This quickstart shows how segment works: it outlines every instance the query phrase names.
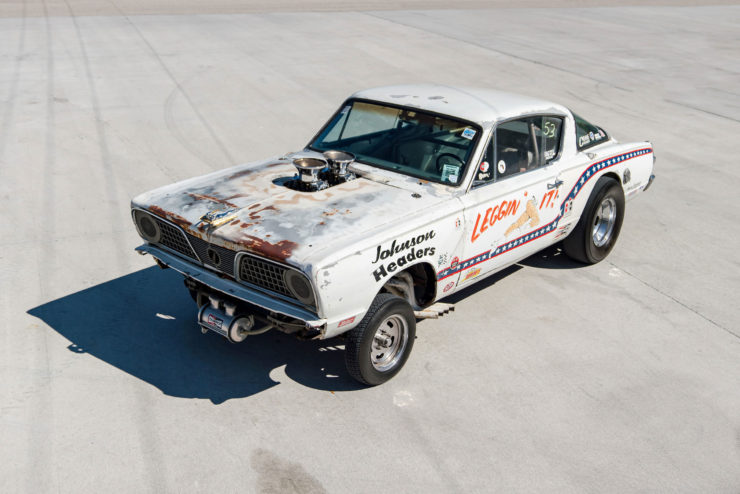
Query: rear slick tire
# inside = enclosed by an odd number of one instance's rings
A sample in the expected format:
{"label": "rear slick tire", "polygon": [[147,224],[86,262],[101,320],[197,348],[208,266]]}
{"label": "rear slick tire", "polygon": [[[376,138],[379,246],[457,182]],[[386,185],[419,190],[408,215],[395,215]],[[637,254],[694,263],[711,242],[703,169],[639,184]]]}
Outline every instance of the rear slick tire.
{"label": "rear slick tire", "polygon": [[574,230],[563,242],[563,251],[572,259],[587,264],[594,264],[600,262],[610,253],[618,238],[624,218],[625,202],[623,191],[619,183],[611,177],[601,177],[597,182]]}
{"label": "rear slick tire", "polygon": [[354,328],[348,332],[345,348],[345,360],[348,373],[359,382],[372,386],[382,384],[396,375],[405,364],[413,347],[416,321],[412,307],[404,299],[388,293],[382,293],[377,295],[361,322]]}

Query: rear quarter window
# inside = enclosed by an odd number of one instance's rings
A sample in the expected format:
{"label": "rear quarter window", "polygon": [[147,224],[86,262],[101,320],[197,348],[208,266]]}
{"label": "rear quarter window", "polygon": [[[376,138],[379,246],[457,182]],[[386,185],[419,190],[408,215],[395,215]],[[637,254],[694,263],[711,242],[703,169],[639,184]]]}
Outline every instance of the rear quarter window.
{"label": "rear quarter window", "polygon": [[601,128],[591,123],[574,113],[573,113],[576,129],[576,137],[577,149],[582,150],[594,146],[608,140],[608,134]]}

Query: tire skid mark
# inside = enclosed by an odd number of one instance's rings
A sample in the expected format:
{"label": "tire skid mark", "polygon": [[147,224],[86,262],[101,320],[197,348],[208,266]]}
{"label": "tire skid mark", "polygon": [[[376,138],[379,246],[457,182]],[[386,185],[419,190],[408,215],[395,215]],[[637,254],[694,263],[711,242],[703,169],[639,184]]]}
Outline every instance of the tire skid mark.
{"label": "tire skid mark", "polygon": [[[94,118],[94,123],[97,135],[105,185],[104,192],[108,205],[109,224],[116,225],[120,220],[118,212],[122,210],[121,205],[117,198],[118,185],[111,160],[110,149],[102,115],[99,98],[91,65],[81,27],[72,7],[69,2],[65,0],[77,37],[81,56],[87,81]],[[143,412],[152,408],[152,403],[146,394],[137,388],[138,383],[134,383],[132,392],[136,401],[135,407],[140,417],[135,422],[143,458],[141,463],[146,477],[145,481],[155,493],[166,491],[166,477],[162,460],[163,455],[158,439],[157,429],[154,416]],[[124,251],[115,256],[118,272],[125,273],[129,266]],[[114,249],[121,249],[124,244],[113,239],[115,244]]]}
{"label": "tire skid mark", "polygon": [[[24,55],[26,39],[27,23],[26,15],[27,11],[26,1],[23,0],[22,7],[21,30],[18,41],[18,45],[16,50],[17,54],[15,60],[9,88],[6,107],[0,127],[0,164],[2,162],[8,137],[14,118],[16,100],[18,96],[18,88],[20,76],[20,71]],[[6,185],[6,181],[2,176],[3,167],[0,165],[0,184]]]}
{"label": "tire skid mark", "polygon": [[[217,169],[235,165],[237,162],[213,129],[181,83],[175,76],[161,57],[154,47],[144,35],[136,24],[112,2],[111,2],[119,13],[133,29],[137,35],[147,47],[162,69],[170,79],[174,85],[173,93],[181,93],[194,113],[209,135],[226,159],[226,164],[218,164],[214,167]],[[175,125],[175,121],[171,114],[174,101],[174,97],[172,93],[168,98],[165,107],[165,119],[168,127],[171,131]],[[184,144],[179,134],[176,130],[174,134],[178,141]],[[169,118],[174,126],[171,126],[167,114],[168,110],[170,114]],[[192,153],[189,143],[185,148]],[[199,153],[195,153],[196,157],[202,158]],[[210,164],[210,160],[205,160],[206,164]]]}
{"label": "tire skid mark", "polygon": [[[39,371],[34,373],[31,389],[35,390],[34,399],[28,408],[28,449],[26,487],[27,492],[45,492],[51,490],[53,479],[53,453],[52,449],[54,416],[53,409],[53,387],[47,335],[45,329],[33,333],[35,339],[40,340],[34,367]],[[56,166],[56,135],[55,131],[56,119],[54,94],[55,84],[55,67],[53,34],[46,1],[42,0],[42,4],[46,34],[46,116],[45,143],[42,184],[43,197],[41,204],[40,235],[54,235],[56,228],[56,218],[54,212],[55,199],[54,174]],[[39,294],[44,301],[49,295],[45,277],[56,270],[55,252],[50,243],[43,241],[41,247],[37,252],[41,257],[37,259]]]}
{"label": "tire skid mark", "polygon": [[173,108],[178,94],[180,94],[180,90],[176,85],[172,90],[165,101],[163,112],[165,123],[172,136],[177,140],[184,149],[200,161],[214,169],[222,168],[222,164],[216,163],[203,153],[187,139],[187,137],[180,132],[174,114]]}
{"label": "tire skid mark", "polygon": [[[116,176],[111,161],[111,155],[101,110],[100,103],[91,65],[78,19],[68,1],[65,0],[76,34],[90,96],[91,105],[93,110],[94,123],[100,155],[100,163],[102,167],[104,182],[104,189],[103,193],[108,207],[109,224],[115,225],[121,222],[119,212],[123,210],[117,196],[118,188]],[[125,256],[121,253],[115,257],[117,264],[118,272],[123,273],[128,269],[128,263],[124,262]],[[120,249],[121,243],[115,241],[115,248]]]}

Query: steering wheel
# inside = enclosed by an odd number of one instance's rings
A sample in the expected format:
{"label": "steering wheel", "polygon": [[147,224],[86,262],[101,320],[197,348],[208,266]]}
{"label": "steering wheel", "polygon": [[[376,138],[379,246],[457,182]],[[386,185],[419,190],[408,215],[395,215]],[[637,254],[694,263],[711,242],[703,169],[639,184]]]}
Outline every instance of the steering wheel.
{"label": "steering wheel", "polygon": [[436,165],[438,173],[442,173],[445,164],[451,164],[457,166],[461,168],[464,166],[464,162],[461,158],[454,154],[450,153],[443,153],[438,156],[436,161]]}

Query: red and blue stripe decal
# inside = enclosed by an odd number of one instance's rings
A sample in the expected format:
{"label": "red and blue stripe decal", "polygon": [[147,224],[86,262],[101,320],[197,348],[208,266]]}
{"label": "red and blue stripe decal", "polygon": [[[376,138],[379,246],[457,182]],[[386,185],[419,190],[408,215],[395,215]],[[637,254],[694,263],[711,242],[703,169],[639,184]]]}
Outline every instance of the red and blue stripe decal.
{"label": "red and blue stripe decal", "polygon": [[463,261],[459,261],[457,265],[446,268],[437,274],[437,281],[447,278],[471,267],[494,258],[553,232],[557,227],[560,220],[563,216],[566,203],[575,199],[578,194],[589,180],[603,170],[634,158],[652,153],[652,148],[644,148],[611,157],[595,163],[585,170],[562,202],[558,216],[551,222],[535,230],[510,241],[505,242],[494,249],[479,254]]}

